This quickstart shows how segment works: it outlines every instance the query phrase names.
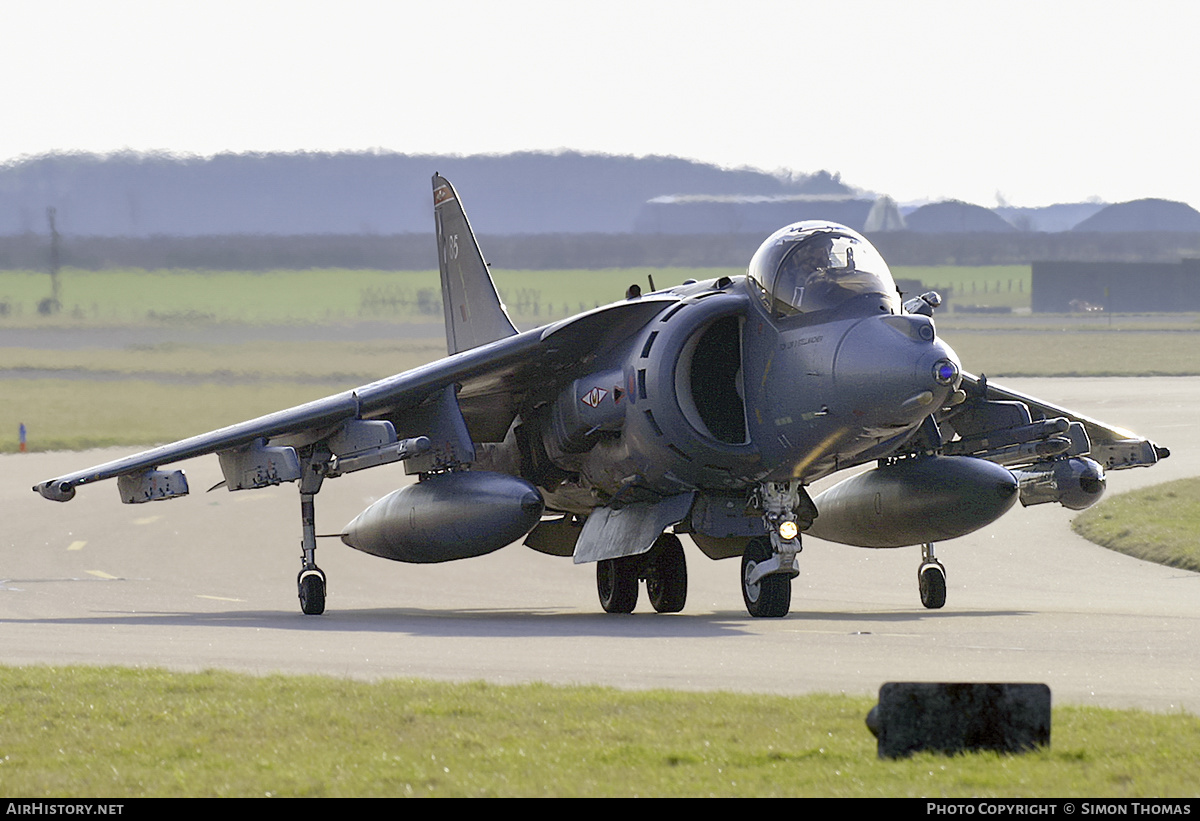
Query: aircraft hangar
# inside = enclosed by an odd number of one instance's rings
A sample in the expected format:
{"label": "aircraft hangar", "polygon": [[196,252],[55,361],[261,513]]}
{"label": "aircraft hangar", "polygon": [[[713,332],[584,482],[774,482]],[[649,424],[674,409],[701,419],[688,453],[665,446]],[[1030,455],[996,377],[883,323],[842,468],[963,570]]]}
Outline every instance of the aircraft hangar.
{"label": "aircraft hangar", "polygon": [[1032,263],[1032,311],[1053,313],[1091,311],[1122,312],[1183,312],[1200,311],[1200,259],[1191,258],[1176,263],[1130,262],[1036,261]]}

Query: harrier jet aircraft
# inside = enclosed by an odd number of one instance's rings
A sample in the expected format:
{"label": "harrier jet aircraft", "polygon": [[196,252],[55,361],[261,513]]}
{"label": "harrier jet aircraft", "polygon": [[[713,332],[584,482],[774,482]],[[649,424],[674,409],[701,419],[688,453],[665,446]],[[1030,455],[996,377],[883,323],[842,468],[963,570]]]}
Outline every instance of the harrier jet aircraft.
{"label": "harrier jet aircraft", "polygon": [[[163,466],[215,452],[230,492],[296,482],[300,497],[302,564],[297,581],[302,612],[324,612],[327,580],[316,562],[314,499],[327,479],[397,461],[418,480],[375,502],[343,528],[340,539],[352,548],[398,562],[441,562],[485,555],[521,539],[533,550],[596,565],[599,599],[605,612],[632,612],[643,580],[655,611],[676,613],[686,604],[687,574],[680,536],[686,533],[710,559],[740,558],[742,594],[752,617],[781,617],[789,612],[792,580],[799,572],[802,534],[865,548],[922,547],[917,584],[924,607],[941,608],[946,596],[945,569],[934,555],[934,543],[968,534],[999,518],[1013,506],[1056,502],[1076,510],[1093,505],[1105,490],[1105,471],[1152,465],[1169,453],[1148,440],[969,375],[937,332],[931,316],[941,300],[933,291],[903,302],[885,262],[864,236],[838,224],[812,220],[787,226],[763,241],[744,276],[718,278],[642,294],[632,286],[625,300],[521,333],[505,312],[454,187],[435,174],[433,196],[448,349],[445,359],[346,392],[44,482],[33,488],[49,500],[69,501],[78,487],[114,477],[123,503],[166,500],[189,493],[185,474]],[[813,498],[807,488],[823,476],[871,465]]]}

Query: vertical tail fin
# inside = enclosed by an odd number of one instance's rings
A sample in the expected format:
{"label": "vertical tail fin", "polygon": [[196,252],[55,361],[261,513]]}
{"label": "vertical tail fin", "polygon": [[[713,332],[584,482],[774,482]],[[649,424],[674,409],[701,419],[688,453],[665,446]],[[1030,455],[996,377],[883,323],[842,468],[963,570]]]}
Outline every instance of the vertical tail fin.
{"label": "vertical tail fin", "polygon": [[435,218],[448,353],[455,354],[517,333],[501,302],[457,194],[450,182],[436,173],[432,178]]}

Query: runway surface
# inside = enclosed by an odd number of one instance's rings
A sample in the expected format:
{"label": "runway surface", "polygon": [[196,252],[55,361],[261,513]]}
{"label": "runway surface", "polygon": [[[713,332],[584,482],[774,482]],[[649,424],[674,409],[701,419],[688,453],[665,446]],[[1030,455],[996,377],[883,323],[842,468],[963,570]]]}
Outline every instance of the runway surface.
{"label": "runway surface", "polygon": [[[1056,702],[1200,712],[1200,574],[1149,564],[1096,547],[1069,531],[1070,512],[1054,504],[1015,511],[981,532],[937,547],[949,573],[947,607],[929,612],[919,604],[916,581],[919,548],[875,552],[807,539],[787,619],[751,620],[741,603],[737,560],[711,562],[685,538],[690,581],[687,609],[678,615],[655,615],[644,599],[631,616],[609,616],[599,611],[592,565],[580,566],[515,545],[483,558],[432,566],[399,565],[358,553],[335,539],[322,539],[317,559],[329,577],[328,612],[320,618],[300,615],[294,586],[299,564],[299,503],[294,486],[235,493],[202,491],[221,479],[215,456],[184,463],[194,495],[165,504],[120,505],[114,481],[83,488],[67,505],[45,501],[29,489],[41,480],[117,457],[128,450],[0,456],[0,664],[103,664],[326,674],[362,678],[405,677],[502,682],[593,683],[628,688],[714,689],[782,693],[821,691],[874,694],[885,681],[1029,681],[1049,683]],[[1156,467],[1109,473],[1110,494],[1200,473],[1199,378],[998,380],[1005,385],[1144,435],[1172,449],[1172,457]],[[388,466],[329,481],[317,499],[317,532],[335,533],[366,505],[407,481],[400,466]]]}

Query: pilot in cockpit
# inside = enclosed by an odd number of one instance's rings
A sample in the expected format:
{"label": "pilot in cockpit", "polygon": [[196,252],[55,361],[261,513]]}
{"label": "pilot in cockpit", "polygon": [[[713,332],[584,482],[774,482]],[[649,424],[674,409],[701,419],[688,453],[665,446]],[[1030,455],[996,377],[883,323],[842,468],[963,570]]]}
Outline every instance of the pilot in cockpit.
{"label": "pilot in cockpit", "polygon": [[896,313],[901,311],[894,282],[885,262],[865,238],[845,226],[817,221],[809,221],[794,224],[778,231],[766,240],[755,254],[748,268],[748,282],[768,309],[777,317],[813,314],[840,308],[860,296],[875,294],[883,296],[883,309]]}
{"label": "pilot in cockpit", "polygon": [[817,233],[800,243],[784,261],[780,269],[777,281],[777,294],[791,292],[788,302],[798,311],[815,310],[836,305],[857,292],[855,288],[848,288],[839,283],[855,274],[854,250],[843,241],[835,252],[835,238],[827,233]]}

